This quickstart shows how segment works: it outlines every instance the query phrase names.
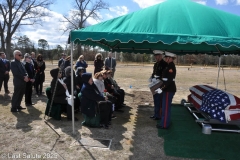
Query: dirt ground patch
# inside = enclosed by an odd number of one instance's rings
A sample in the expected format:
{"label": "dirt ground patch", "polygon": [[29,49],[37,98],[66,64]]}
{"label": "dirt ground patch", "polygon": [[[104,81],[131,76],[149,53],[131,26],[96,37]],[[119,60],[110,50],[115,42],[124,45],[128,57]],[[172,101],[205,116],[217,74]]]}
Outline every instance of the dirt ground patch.
{"label": "dirt ground patch", "polygon": [[[50,126],[56,130],[60,137],[44,122],[44,113],[47,99],[45,95],[38,97],[33,93],[33,102],[37,105],[28,108],[19,113],[11,113],[10,111],[12,94],[5,96],[2,91],[0,95],[0,106],[1,110],[0,117],[0,154],[2,159],[45,159],[49,158],[54,159],[77,159],[81,160],[84,159],[114,159],[138,159],[182,159],[175,157],[169,157],[165,155],[163,145],[165,141],[157,136],[156,121],[150,120],[149,116],[153,114],[153,101],[152,96],[148,88],[148,79],[152,71],[152,65],[133,65],[135,66],[121,64],[117,66],[115,77],[118,83],[126,91],[125,103],[128,105],[123,109],[125,113],[120,113],[116,112],[117,119],[113,119],[110,130],[91,128],[87,128],[81,125],[83,118],[81,114],[75,115],[80,119],[75,124],[75,135],[72,134],[72,124],[64,114],[61,121],[49,119]],[[198,84],[207,84],[216,87],[217,75],[217,68],[210,68],[194,67],[188,70],[188,67],[182,67],[178,66],[176,80],[177,88],[177,92],[174,97],[173,102],[180,103],[181,99],[185,99],[189,93],[189,87]],[[239,87],[240,81],[240,70],[236,69],[230,69],[226,68],[224,71],[227,91],[239,97],[240,97]],[[94,148],[81,146],[78,141],[82,138],[93,138],[112,139],[112,143],[110,149]],[[47,63],[45,88],[49,86],[51,79],[49,72],[51,69],[56,67],[56,63],[53,64]],[[225,90],[223,73],[224,72],[220,71],[219,88]],[[13,92],[12,78],[10,78],[9,85],[11,93]],[[93,72],[93,66],[89,64],[88,72]],[[25,106],[23,102],[21,106]]]}

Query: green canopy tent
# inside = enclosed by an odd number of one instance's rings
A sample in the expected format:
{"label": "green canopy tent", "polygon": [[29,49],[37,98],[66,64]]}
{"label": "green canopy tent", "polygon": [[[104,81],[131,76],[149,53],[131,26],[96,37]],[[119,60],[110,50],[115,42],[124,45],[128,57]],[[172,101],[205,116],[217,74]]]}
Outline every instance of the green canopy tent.
{"label": "green canopy tent", "polygon": [[153,6],[116,18],[91,26],[78,30],[71,31],[70,36],[71,42],[76,43],[93,46],[98,46],[104,49],[118,52],[141,53],[152,53],[152,50],[158,49],[161,50],[165,50],[179,54],[194,53],[202,53],[213,54],[221,52],[223,54],[240,54],[239,47],[240,49],[240,32],[239,28],[240,24],[240,17],[238,16],[208,7],[189,0],[167,0],[164,2]]}
{"label": "green canopy tent", "polygon": [[93,47],[98,46],[108,51],[118,52],[139,53],[152,53],[153,50],[163,50],[175,53],[178,55],[185,54],[196,54],[200,53],[217,55],[230,54],[240,54],[240,32],[239,28],[240,24],[240,17],[238,16],[205,6],[189,0],[167,0],[164,2],[123,16],[122,16],[91,26],[78,30],[73,30],[70,34],[71,50],[71,55],[73,51],[73,44],[81,43],[81,44],[93,46]]}

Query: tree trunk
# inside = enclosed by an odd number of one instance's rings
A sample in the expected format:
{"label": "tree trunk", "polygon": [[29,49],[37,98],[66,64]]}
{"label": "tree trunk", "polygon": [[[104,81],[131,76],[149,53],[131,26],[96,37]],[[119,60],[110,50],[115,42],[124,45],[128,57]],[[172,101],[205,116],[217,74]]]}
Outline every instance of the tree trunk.
{"label": "tree trunk", "polygon": [[5,50],[6,58],[9,59],[11,58],[11,53],[12,55],[11,51],[12,53],[11,48],[11,39],[7,38],[6,39],[6,49]]}

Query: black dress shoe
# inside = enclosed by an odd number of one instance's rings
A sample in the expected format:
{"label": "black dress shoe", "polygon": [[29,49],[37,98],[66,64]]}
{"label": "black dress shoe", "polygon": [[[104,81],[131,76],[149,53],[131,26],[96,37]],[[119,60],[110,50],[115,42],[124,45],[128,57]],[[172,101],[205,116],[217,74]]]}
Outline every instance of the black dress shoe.
{"label": "black dress shoe", "polygon": [[150,116],[150,118],[155,118],[154,114],[153,116]]}
{"label": "black dress shoe", "polygon": [[20,110],[19,109],[11,108],[11,112],[20,112]]}
{"label": "black dress shoe", "polygon": [[25,108],[21,106],[17,107],[18,110],[27,109]]}
{"label": "black dress shoe", "polygon": [[169,129],[162,126],[157,124],[156,127],[156,128],[161,129]]}
{"label": "black dress shoe", "polygon": [[103,125],[105,124],[101,125],[101,127],[103,127],[105,129],[109,129],[109,126],[107,125]]}
{"label": "black dress shoe", "polygon": [[154,117],[153,120],[160,120],[160,118]]}

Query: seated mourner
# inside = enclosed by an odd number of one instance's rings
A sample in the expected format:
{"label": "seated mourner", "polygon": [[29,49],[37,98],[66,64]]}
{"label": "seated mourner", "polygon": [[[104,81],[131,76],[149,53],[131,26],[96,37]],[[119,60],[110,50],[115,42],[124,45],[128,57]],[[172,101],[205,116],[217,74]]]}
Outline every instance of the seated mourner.
{"label": "seated mourner", "polygon": [[109,100],[112,104],[112,109],[111,114],[112,112],[112,118],[114,118],[117,116],[113,115],[114,107],[115,109],[116,98],[112,95],[107,92],[106,91],[103,79],[103,74],[100,72],[96,72],[98,73],[95,73],[93,81],[94,81],[94,83],[100,92],[101,93],[106,96],[108,97],[108,102]]}
{"label": "seated mourner", "polygon": [[82,67],[78,67],[75,72],[75,85],[77,92],[77,94],[81,92],[80,91],[82,87],[83,84],[82,79],[82,74],[83,74],[85,69]]}
{"label": "seated mourner", "polygon": [[115,92],[114,87],[110,80],[108,78],[108,73],[106,72],[109,72],[105,70],[100,72],[104,75],[103,76],[105,88],[107,91],[109,93],[115,97],[116,99],[115,107],[115,111],[119,111],[121,112],[123,111],[119,109],[123,107],[122,103],[122,99],[120,94],[117,92]]}
{"label": "seated mourner", "polygon": [[[62,104],[60,105],[64,108],[62,109],[67,111],[67,118],[68,120],[72,120],[72,113],[71,108],[73,107],[69,105],[66,99],[66,95],[67,85],[63,83],[64,84],[60,83],[59,79],[62,77],[62,73],[58,68],[56,69],[52,69],[50,72],[51,75],[53,79],[52,78],[51,85],[51,93],[53,98],[53,102],[57,104]],[[55,86],[57,82],[56,91],[55,88]],[[79,119],[75,118],[75,122],[76,121]],[[55,91],[54,93],[54,89]]]}
{"label": "seated mourner", "polygon": [[[78,67],[75,72],[75,84],[74,82],[75,88],[77,93],[75,94],[79,95],[80,92],[83,84],[82,79],[82,74],[84,73],[85,69],[82,67]],[[77,111],[80,111],[80,107],[81,103],[78,97],[76,100],[75,106],[79,106],[79,110]]]}
{"label": "seated mourner", "polygon": [[117,82],[113,79],[112,75],[112,71],[108,70],[110,71],[107,71],[107,76],[110,81],[112,84],[114,89],[114,93],[118,94],[116,93],[120,94],[121,100],[121,105],[126,105],[124,103],[125,91],[118,86]]}
{"label": "seated mourner", "polygon": [[[99,127],[101,126],[105,128],[106,129],[108,129],[109,119],[110,121],[111,115],[111,109],[112,107],[110,102],[106,101],[108,97],[104,97],[99,91],[95,84],[93,83],[92,74],[90,73],[85,73],[82,75],[83,85],[81,91],[81,97],[80,95],[81,103],[81,112],[84,114],[85,118],[83,123],[81,124],[86,125],[92,127]],[[100,121],[100,126],[99,123],[98,125],[96,121]],[[87,121],[90,119],[95,119],[92,121]],[[95,121],[95,124],[91,123],[94,121]],[[101,119],[97,119],[98,116]]]}
{"label": "seated mourner", "polygon": [[[65,73],[65,77],[63,78],[63,82],[66,84],[68,92],[69,92],[70,95],[71,93],[71,67],[69,66],[64,69]],[[78,112],[79,112],[80,102],[79,104],[79,100],[80,99],[76,98],[74,100],[74,106],[75,110],[74,108],[75,113]],[[74,89],[73,87],[74,92],[74,96],[76,97],[77,95],[77,91],[75,85],[75,75],[74,73],[73,78],[74,82],[73,80],[74,86],[73,85]]]}

